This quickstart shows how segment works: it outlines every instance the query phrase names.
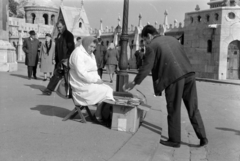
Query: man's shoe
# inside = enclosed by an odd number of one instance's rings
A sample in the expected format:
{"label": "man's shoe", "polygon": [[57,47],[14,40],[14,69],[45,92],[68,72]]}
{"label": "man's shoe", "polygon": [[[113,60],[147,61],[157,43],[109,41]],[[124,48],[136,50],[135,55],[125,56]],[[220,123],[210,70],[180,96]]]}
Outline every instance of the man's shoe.
{"label": "man's shoe", "polygon": [[204,146],[208,144],[208,139],[206,138],[202,139],[200,141],[200,146]]}
{"label": "man's shoe", "polygon": [[52,93],[52,91],[50,91],[50,90],[46,88],[47,89],[41,90],[43,89],[39,89],[42,91],[43,95],[48,95],[49,97]]}
{"label": "man's shoe", "polygon": [[35,75],[34,78],[35,79],[37,80],[37,77]]}
{"label": "man's shoe", "polygon": [[31,77],[28,77],[28,80],[31,80]]}
{"label": "man's shoe", "polygon": [[165,141],[161,140],[160,143],[163,145],[171,147],[178,148],[180,147],[180,143],[169,141],[170,140]]}
{"label": "man's shoe", "polygon": [[44,77],[43,81],[47,81],[46,77],[45,79]]}

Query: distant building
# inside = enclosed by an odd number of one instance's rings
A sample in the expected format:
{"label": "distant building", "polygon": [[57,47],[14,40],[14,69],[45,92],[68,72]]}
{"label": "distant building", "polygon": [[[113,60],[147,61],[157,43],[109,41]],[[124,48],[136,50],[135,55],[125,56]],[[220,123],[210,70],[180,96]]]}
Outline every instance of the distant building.
{"label": "distant building", "polygon": [[210,5],[210,9],[205,10],[201,10],[196,8],[196,11],[187,13],[185,15],[184,38],[184,46],[188,56],[198,77],[216,79],[222,80],[229,79],[240,79],[240,19],[239,15],[240,13],[239,0],[211,0],[208,4]]}

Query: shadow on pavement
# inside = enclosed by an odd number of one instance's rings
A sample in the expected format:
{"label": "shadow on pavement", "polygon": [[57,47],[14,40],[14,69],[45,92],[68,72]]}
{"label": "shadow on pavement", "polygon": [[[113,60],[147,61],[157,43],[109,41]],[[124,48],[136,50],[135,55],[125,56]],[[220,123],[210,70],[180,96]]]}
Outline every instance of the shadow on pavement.
{"label": "shadow on pavement", "polygon": [[157,126],[146,121],[143,121],[141,125],[142,126],[160,135],[161,135],[162,129],[161,127]]}
{"label": "shadow on pavement", "polygon": [[[35,110],[40,112],[40,114],[48,116],[55,116],[60,118],[64,118],[65,116],[71,112],[70,110],[63,108],[55,106],[47,105],[38,105],[35,107],[30,108],[31,110]],[[77,113],[74,117],[69,120],[79,121],[77,122],[81,121],[80,117]],[[87,117],[85,118],[87,122],[92,122],[89,117]],[[91,113],[94,113],[92,112],[96,110],[91,110],[90,109]],[[83,112],[84,116],[86,112],[84,114],[84,110]]]}
{"label": "shadow on pavement", "polygon": [[240,135],[240,131],[238,130],[227,128],[216,127],[217,130],[221,130],[226,131],[235,132],[236,135]]}
{"label": "shadow on pavement", "polygon": [[35,110],[40,112],[42,115],[51,116],[56,116],[62,118],[64,118],[67,114],[71,112],[70,110],[63,108],[55,106],[47,105],[38,105],[35,107],[30,108],[31,110]]}
{"label": "shadow on pavement", "polygon": [[46,87],[41,85],[32,84],[30,85],[26,84],[24,85],[30,87],[34,89],[44,90]]}
{"label": "shadow on pavement", "polygon": [[12,76],[18,77],[26,79],[28,79],[28,76],[16,74],[9,74]]}

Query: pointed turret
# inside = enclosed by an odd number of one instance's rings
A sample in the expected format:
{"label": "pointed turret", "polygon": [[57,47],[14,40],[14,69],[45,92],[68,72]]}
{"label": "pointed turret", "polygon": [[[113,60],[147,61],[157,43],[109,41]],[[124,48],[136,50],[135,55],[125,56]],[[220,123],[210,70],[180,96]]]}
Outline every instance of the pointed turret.
{"label": "pointed turret", "polygon": [[164,20],[163,24],[167,29],[169,25],[168,24],[168,19],[167,18],[168,14],[167,10],[165,10],[164,15]]}

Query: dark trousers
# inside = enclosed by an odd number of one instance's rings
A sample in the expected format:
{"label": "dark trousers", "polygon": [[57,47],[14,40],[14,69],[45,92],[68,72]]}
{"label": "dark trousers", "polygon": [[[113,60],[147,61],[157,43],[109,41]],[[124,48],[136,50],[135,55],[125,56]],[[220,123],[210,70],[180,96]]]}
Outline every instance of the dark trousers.
{"label": "dark trousers", "polygon": [[53,75],[50,80],[48,85],[47,88],[48,89],[52,91],[54,91],[56,87],[58,84],[58,82],[63,78],[59,75],[58,75],[56,70],[57,70],[59,64],[56,64],[55,67]]}
{"label": "dark trousers", "polygon": [[37,66],[28,66],[28,78],[31,78],[33,74],[34,77],[36,77]]}
{"label": "dark trousers", "polygon": [[167,116],[168,122],[168,130],[169,140],[175,142],[181,142],[181,101],[183,98],[183,101],[186,107],[190,121],[198,138],[201,139],[206,138],[206,135],[204,126],[198,107],[197,89],[196,88],[195,75],[191,75],[183,78],[172,84],[168,87],[166,88],[165,92],[167,104],[168,118]]}
{"label": "dark trousers", "polygon": [[98,68],[98,74],[102,80],[103,68]]}

